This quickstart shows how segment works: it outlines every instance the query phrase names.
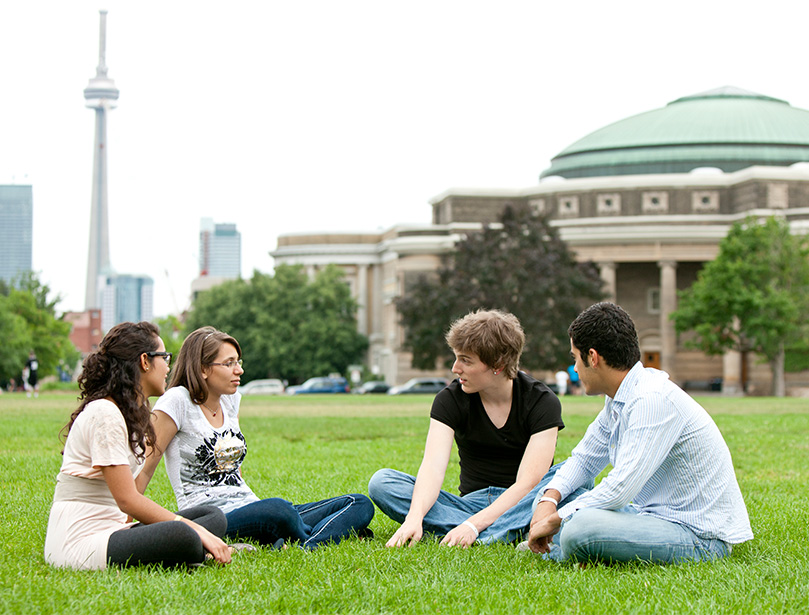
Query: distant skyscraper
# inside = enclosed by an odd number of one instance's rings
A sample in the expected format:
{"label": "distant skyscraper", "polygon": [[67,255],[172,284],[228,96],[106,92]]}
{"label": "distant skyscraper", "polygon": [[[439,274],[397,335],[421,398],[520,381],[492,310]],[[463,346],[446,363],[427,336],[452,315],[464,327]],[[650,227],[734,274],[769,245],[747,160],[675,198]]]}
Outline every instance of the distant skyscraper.
{"label": "distant skyscraper", "polygon": [[241,274],[241,235],[237,230],[235,224],[226,223],[222,224],[215,224],[211,218],[202,218],[200,228],[200,276],[205,276],[223,278],[238,278]]}
{"label": "distant skyscraper", "polygon": [[147,276],[112,273],[101,277],[100,283],[101,307],[101,322],[104,333],[118,323],[127,322],[151,321],[154,315],[153,310],[154,282],[152,278]]}
{"label": "distant skyscraper", "polygon": [[85,309],[101,307],[98,284],[100,276],[105,274],[110,270],[106,143],[107,135],[107,115],[109,110],[115,107],[119,92],[112,79],[108,78],[105,60],[106,34],[106,11],[100,10],[100,23],[99,60],[95,77],[91,79],[84,93],[87,108],[95,109],[95,132],[90,234],[87,271]]}
{"label": "distant skyscraper", "polygon": [[32,252],[33,208],[32,187],[28,185],[1,185],[0,190],[0,279],[6,282],[10,282],[19,275],[32,269]]}

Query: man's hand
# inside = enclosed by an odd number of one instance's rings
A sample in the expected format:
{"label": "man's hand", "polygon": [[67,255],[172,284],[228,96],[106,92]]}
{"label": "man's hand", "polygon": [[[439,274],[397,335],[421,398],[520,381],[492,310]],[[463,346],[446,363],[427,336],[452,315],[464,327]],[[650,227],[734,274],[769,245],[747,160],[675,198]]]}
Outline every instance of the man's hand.
{"label": "man's hand", "polygon": [[532,518],[528,541],[528,545],[532,552],[537,553],[549,553],[553,535],[558,532],[561,524],[561,520],[553,503],[547,502],[541,502],[537,507]]}
{"label": "man's hand", "polygon": [[384,546],[389,547],[414,546],[422,537],[423,533],[421,521],[411,521],[406,518],[404,522]]}
{"label": "man's hand", "polygon": [[477,535],[472,528],[465,524],[461,524],[452,529],[440,542],[441,545],[454,546],[460,546],[464,548],[470,547],[477,540]]}

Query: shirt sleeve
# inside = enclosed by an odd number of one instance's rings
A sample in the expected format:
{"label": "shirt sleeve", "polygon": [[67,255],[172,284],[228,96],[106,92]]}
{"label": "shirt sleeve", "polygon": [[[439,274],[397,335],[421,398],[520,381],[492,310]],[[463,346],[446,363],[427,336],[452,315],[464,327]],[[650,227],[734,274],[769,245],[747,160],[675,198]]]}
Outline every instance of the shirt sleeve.
{"label": "shirt sleeve", "polygon": [[105,405],[92,410],[93,415],[88,425],[88,437],[91,466],[98,467],[124,465],[128,466],[130,449],[128,441],[128,433],[125,421],[117,407],[112,404]]}
{"label": "shirt sleeve", "polygon": [[185,388],[180,386],[169,389],[155,402],[154,411],[160,410],[172,419],[177,427],[178,431],[182,430],[185,414],[188,407],[192,404],[190,396]]}
{"label": "shirt sleeve", "polygon": [[457,432],[460,424],[460,409],[458,401],[453,394],[452,384],[438,393],[434,399],[431,408],[430,417],[446,425]]}
{"label": "shirt sleeve", "polygon": [[[558,513],[563,519],[582,508],[597,508],[605,510],[616,510],[630,503],[663,463],[683,429],[683,422],[679,414],[666,406],[664,395],[656,393],[650,393],[631,400],[623,410],[624,415],[614,433],[600,429],[601,437],[593,450],[600,450],[603,460],[606,453],[606,461],[612,463],[613,467],[606,477],[592,490],[560,509]],[[588,457],[583,452],[579,454],[585,461],[596,457]],[[606,414],[606,408],[599,417]],[[572,459],[577,455],[575,449]]]}

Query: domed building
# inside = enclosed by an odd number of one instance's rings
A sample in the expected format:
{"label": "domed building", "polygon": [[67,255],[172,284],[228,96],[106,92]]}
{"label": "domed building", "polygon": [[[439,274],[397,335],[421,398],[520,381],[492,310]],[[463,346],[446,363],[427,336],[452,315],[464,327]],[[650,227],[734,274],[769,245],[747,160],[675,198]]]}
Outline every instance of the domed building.
{"label": "domed building", "polygon": [[644,363],[667,371],[675,382],[693,389],[707,387],[721,379],[723,392],[768,392],[771,378],[768,367],[753,358],[732,352],[717,358],[684,348],[668,316],[677,306],[677,292],[693,284],[701,267],[716,256],[719,243],[733,223],[748,216],[783,215],[797,234],[809,232],[809,111],[795,108],[784,101],[729,86],[672,101],[667,106],[621,120],[579,139],[552,159],[550,167],[541,173],[538,185],[516,190],[451,189],[431,200],[433,224],[421,227],[397,226],[380,233],[335,233],[280,236],[273,255],[277,262],[298,263],[314,269],[333,262],[342,266],[359,304],[358,327],[370,338],[369,367],[395,384],[422,373],[410,368],[410,354],[402,350],[403,335],[392,299],[403,293],[411,277],[438,267],[441,255],[451,250],[462,234],[498,220],[505,206],[523,204],[549,217],[578,259],[597,263],[609,297],[627,309],[637,324]]}

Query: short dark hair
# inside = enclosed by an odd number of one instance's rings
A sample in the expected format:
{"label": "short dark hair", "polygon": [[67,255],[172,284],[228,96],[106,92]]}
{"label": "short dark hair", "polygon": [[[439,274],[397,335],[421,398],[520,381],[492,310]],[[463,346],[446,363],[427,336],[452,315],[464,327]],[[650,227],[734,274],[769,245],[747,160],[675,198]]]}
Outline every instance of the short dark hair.
{"label": "short dark hair", "polygon": [[618,305],[608,302],[601,302],[588,307],[573,321],[567,331],[572,343],[581,353],[584,364],[588,365],[587,357],[590,349],[596,350],[609,366],[616,369],[631,369],[640,359],[640,350],[637,332],[630,316]]}

